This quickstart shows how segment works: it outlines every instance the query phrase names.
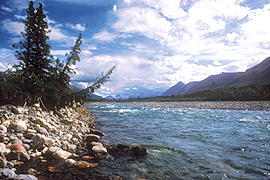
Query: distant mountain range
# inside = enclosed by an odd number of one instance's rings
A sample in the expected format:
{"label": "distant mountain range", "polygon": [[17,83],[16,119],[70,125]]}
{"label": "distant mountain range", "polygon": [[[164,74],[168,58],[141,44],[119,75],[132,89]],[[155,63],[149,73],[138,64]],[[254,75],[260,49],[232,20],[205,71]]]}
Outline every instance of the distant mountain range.
{"label": "distant mountain range", "polygon": [[164,91],[164,89],[154,89],[154,91],[153,92],[153,88],[144,87],[140,85],[127,85],[121,92],[113,96],[108,96],[104,98],[107,99],[126,99],[131,99],[142,98],[149,97],[160,96]]}
{"label": "distant mountain range", "polygon": [[218,75],[212,75],[205,79],[201,81],[197,82],[191,82],[185,85],[184,83],[180,81],[175,85],[170,88],[163,93],[162,96],[168,96],[181,94],[189,94],[194,93],[199,91],[215,89],[224,88],[233,88],[240,87],[253,86],[257,86],[266,84],[270,84],[270,56],[263,61],[257,65],[249,69],[245,71],[247,72],[227,73],[222,73]]}

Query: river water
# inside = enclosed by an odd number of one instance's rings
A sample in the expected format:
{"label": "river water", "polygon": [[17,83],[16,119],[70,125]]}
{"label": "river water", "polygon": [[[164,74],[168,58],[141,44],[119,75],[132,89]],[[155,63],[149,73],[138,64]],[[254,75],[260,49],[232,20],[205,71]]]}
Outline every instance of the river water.
{"label": "river water", "polygon": [[102,174],[112,177],[118,176],[124,179],[233,179],[270,179],[270,112],[258,111],[223,110],[201,109],[169,108],[154,108],[135,106],[125,103],[110,103],[106,104],[87,105],[86,107],[96,115],[101,125],[96,127],[108,135],[101,139],[106,142],[140,145],[148,149],[149,153],[145,158],[129,158],[125,157],[112,160],[102,161],[95,171]]}

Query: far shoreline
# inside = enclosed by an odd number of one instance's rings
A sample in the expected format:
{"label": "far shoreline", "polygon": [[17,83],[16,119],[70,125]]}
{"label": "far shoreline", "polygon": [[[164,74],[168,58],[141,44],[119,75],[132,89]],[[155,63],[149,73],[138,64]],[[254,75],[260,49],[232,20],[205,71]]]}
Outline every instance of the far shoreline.
{"label": "far shoreline", "polygon": [[[134,102],[133,106],[153,107],[156,108],[186,108],[205,109],[210,109],[231,110],[241,110],[262,111],[270,111],[270,101],[187,101],[185,102]],[[84,104],[86,105],[90,105],[104,103],[111,103],[109,102],[88,102]]]}

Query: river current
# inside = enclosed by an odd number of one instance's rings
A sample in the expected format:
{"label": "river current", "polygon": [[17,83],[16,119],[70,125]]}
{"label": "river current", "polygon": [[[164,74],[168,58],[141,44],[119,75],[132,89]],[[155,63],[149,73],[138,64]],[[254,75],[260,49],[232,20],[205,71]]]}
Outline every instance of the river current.
{"label": "river current", "polygon": [[86,105],[87,108],[94,113],[101,125],[95,127],[106,134],[102,139],[104,142],[140,145],[148,149],[149,153],[146,157],[140,158],[122,157],[124,158],[102,161],[96,170],[98,173],[113,177],[119,176],[124,179],[233,179],[270,179],[270,112],[260,111],[223,110],[201,109],[173,108],[155,108],[135,106],[131,103],[110,103],[106,104]]}

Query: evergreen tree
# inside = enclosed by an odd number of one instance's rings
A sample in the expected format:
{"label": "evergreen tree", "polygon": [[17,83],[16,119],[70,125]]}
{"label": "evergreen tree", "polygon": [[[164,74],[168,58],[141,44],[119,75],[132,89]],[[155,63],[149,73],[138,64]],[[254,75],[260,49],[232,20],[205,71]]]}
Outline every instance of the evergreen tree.
{"label": "evergreen tree", "polygon": [[43,7],[41,3],[39,4],[39,8],[35,9],[34,7],[33,1],[30,1],[26,20],[23,21],[25,25],[24,30],[26,31],[22,33],[23,41],[20,41],[18,46],[14,45],[12,46],[16,48],[15,55],[20,62],[18,65],[14,65],[15,71],[8,70],[0,73],[0,101],[11,103],[20,104],[27,99],[30,104],[35,102],[40,98],[42,98],[47,107],[52,108],[64,105],[71,101],[75,100],[79,101],[86,97],[88,93],[92,93],[102,85],[109,77],[115,67],[111,68],[105,75],[102,74],[100,78],[98,78],[96,82],[88,87],[73,94],[68,86],[70,82],[70,74],[74,74],[76,72],[71,67],[76,64],[77,61],[80,61],[79,54],[81,50],[80,47],[82,43],[82,37],[80,33],[75,45],[71,49],[70,53],[66,54],[67,58],[65,61],[55,60],[50,53],[51,46],[46,42],[49,38],[47,34],[49,33],[47,22],[45,20],[46,16],[43,11]]}
{"label": "evergreen tree", "polygon": [[51,75],[51,66],[50,45],[46,43],[49,38],[47,35],[48,31],[48,23],[44,20],[46,16],[43,12],[43,7],[41,3],[39,4],[39,8],[35,9],[31,0],[27,12],[27,18],[23,21],[25,25],[24,30],[26,31],[22,35],[25,40],[21,41],[19,46],[12,45],[17,48],[16,55],[17,59],[20,60],[20,64],[17,66],[21,71],[24,87],[24,91],[31,99],[36,100],[40,96],[45,93],[45,85],[48,79]]}

